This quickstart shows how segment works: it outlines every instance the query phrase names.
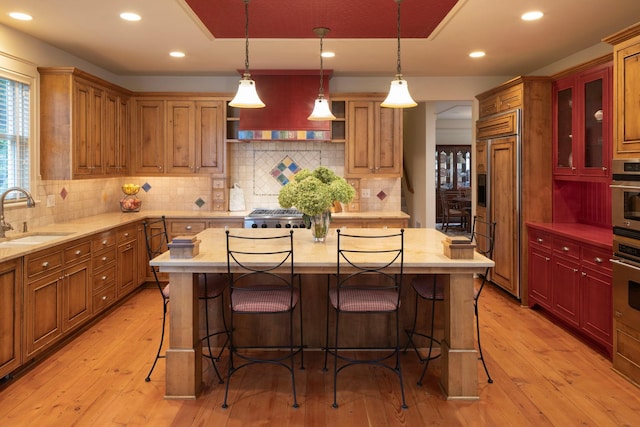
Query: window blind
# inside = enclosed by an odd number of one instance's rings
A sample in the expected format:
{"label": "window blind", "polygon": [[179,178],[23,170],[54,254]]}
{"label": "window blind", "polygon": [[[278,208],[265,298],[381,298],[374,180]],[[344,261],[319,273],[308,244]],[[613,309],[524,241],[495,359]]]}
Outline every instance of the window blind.
{"label": "window blind", "polygon": [[[4,192],[7,188],[18,186],[30,190],[30,160],[29,156],[30,104],[30,88],[28,84],[0,77],[0,192]],[[22,193],[13,192],[7,195],[7,201],[16,200],[23,197]]]}

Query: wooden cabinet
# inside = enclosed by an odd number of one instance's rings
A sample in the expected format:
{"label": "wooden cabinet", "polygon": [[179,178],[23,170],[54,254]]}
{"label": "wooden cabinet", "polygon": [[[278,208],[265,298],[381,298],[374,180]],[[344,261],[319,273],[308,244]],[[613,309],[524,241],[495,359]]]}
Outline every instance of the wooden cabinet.
{"label": "wooden cabinet", "polygon": [[352,228],[408,228],[408,218],[341,218],[333,217],[330,226],[333,228],[339,228],[343,227]]}
{"label": "wooden cabinet", "polygon": [[338,143],[346,143],[346,109],[347,101],[343,99],[340,99],[332,97],[331,102],[331,108],[332,112],[336,119],[331,121],[331,142]]}
{"label": "wooden cabinet", "polygon": [[529,228],[529,306],[540,306],[570,328],[593,342],[611,357],[613,342],[612,273],[610,260],[612,251],[534,227]]}
{"label": "wooden cabinet", "polygon": [[91,317],[91,244],[90,240],[72,242],[24,256],[26,282],[24,300],[25,345],[24,350],[25,359],[31,357],[52,345],[65,333],[71,331]]}
{"label": "wooden cabinet", "polygon": [[129,98],[125,96],[108,91],[105,96],[104,151],[104,163],[106,175],[128,175],[130,171],[130,158],[129,154],[131,137]]}
{"label": "wooden cabinet", "polygon": [[224,101],[205,97],[139,97],[134,100],[134,136],[135,174],[170,174],[175,175],[200,174],[223,175],[225,167],[225,118]]}
{"label": "wooden cabinet", "polygon": [[640,24],[636,24],[625,29],[604,39],[608,43],[614,45],[614,58],[613,71],[614,75],[613,88],[613,96],[615,100],[614,117],[614,158],[636,158],[640,156],[640,122],[638,118],[640,114]]}
{"label": "wooden cabinet", "polygon": [[[93,178],[113,174],[126,174],[128,170],[119,168],[123,164],[127,164],[126,151],[119,148],[127,143],[126,137],[130,131],[126,114],[121,114],[122,105],[127,105],[129,92],[124,89],[74,68],[64,67],[38,67],[40,75],[40,164],[42,179],[64,179]],[[109,150],[120,149],[120,156],[115,160]]]}
{"label": "wooden cabinet", "polygon": [[0,263],[0,379],[20,366],[22,362],[21,346],[22,334],[22,259],[16,259]]}
{"label": "wooden cabinet", "polygon": [[553,91],[554,167],[553,171],[555,179],[584,179],[607,178],[610,174],[610,169],[613,107],[611,94],[612,86],[611,80],[612,70],[612,62],[607,62],[562,78],[555,81]]}
{"label": "wooden cabinet", "polygon": [[496,224],[496,240],[493,258],[496,264],[491,273],[491,280],[526,304],[529,296],[528,287],[528,246],[526,222],[550,222],[552,218],[552,82],[550,78],[521,76],[476,96],[481,106],[480,117],[476,124],[477,135],[475,159],[478,179],[482,179],[482,186],[485,203],[479,202],[475,213]]}
{"label": "wooden cabinet", "polygon": [[349,178],[376,177],[402,177],[402,112],[398,109],[381,108],[379,101],[367,100],[359,101],[348,101],[347,128],[348,132],[345,150],[345,176]]}

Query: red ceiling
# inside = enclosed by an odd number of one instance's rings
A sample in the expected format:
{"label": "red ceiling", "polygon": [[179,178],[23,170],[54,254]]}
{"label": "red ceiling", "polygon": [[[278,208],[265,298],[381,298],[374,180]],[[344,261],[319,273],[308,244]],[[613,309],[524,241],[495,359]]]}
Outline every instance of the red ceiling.
{"label": "red ceiling", "polygon": [[[249,38],[316,38],[312,28],[327,27],[330,31],[326,38],[395,38],[397,34],[397,3],[393,0],[251,0],[249,4]],[[244,38],[245,34],[244,0],[185,0],[215,38]],[[458,1],[456,0],[403,0],[401,4],[401,37],[406,38],[427,38]]]}

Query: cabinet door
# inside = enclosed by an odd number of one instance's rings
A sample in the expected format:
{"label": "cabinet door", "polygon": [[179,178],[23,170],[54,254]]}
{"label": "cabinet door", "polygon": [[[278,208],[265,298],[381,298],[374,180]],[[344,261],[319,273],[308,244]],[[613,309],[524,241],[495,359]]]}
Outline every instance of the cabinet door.
{"label": "cabinet door", "polygon": [[56,340],[62,333],[61,313],[62,295],[61,270],[32,281],[27,284],[24,297],[25,301],[24,305],[25,327],[25,357],[30,358],[38,351]]}
{"label": "cabinet door", "polygon": [[580,294],[581,302],[581,329],[589,336],[604,345],[610,352],[613,342],[613,337],[612,333],[613,327],[612,294],[612,276],[591,269],[583,267],[581,274]]}
{"label": "cabinet door", "polygon": [[167,173],[195,173],[195,139],[194,135],[195,123],[195,107],[193,101],[168,101],[167,104]]}
{"label": "cabinet door", "polygon": [[93,163],[90,138],[92,137],[91,109],[92,99],[91,87],[89,84],[76,80],[73,86],[73,166],[73,173],[74,177],[91,175]]}
{"label": "cabinet door", "polygon": [[552,300],[553,306],[553,312],[564,319],[573,326],[579,327],[579,307],[580,301],[579,292],[580,274],[579,264],[574,260],[559,256],[553,256],[553,271],[552,275],[553,279],[552,290],[553,288],[553,296]]}
{"label": "cabinet door", "polygon": [[66,332],[81,324],[90,317],[92,313],[91,302],[91,288],[92,284],[91,269],[91,261],[89,260],[71,266],[65,267],[62,279],[62,332]]}
{"label": "cabinet door", "polygon": [[614,59],[616,72],[615,81],[616,123],[615,127],[616,139],[616,145],[615,149],[616,157],[625,158],[637,158],[640,151],[640,118],[640,104],[637,97],[640,92],[640,42],[628,46],[622,49],[616,49]]}
{"label": "cabinet door", "polygon": [[345,158],[346,168],[345,175],[348,177],[367,177],[374,173],[374,142],[375,138],[374,109],[374,103],[367,101],[349,101],[348,128],[348,138],[345,149]]}
{"label": "cabinet door", "polygon": [[138,286],[138,272],[137,274],[138,259],[137,244],[135,238],[125,243],[119,244],[118,249],[117,270],[118,268],[117,280],[116,284],[117,290],[117,297],[120,298],[124,295],[130,292]]}
{"label": "cabinet door", "polygon": [[135,100],[135,140],[133,146],[133,154],[135,161],[134,168],[134,172],[138,174],[160,174],[164,173],[164,141],[165,137],[164,116],[164,101],[160,100]]}
{"label": "cabinet door", "polygon": [[224,149],[225,145],[224,140],[224,127],[225,123],[224,108],[224,103],[221,101],[197,101],[195,115],[195,135],[196,159],[195,163],[196,167],[195,173],[220,174],[224,173]]}
{"label": "cabinet door", "polygon": [[379,103],[375,103],[375,116],[376,122],[375,133],[374,156],[374,173],[378,175],[393,176],[402,177],[402,110],[394,108],[382,108]]}
{"label": "cabinet door", "polygon": [[492,140],[489,148],[490,166],[490,198],[489,205],[491,222],[496,222],[496,236],[493,257],[495,264],[492,274],[492,281],[514,295],[518,295],[518,257],[514,254],[519,254],[517,221],[518,217],[517,202],[517,164],[516,141],[515,137]]}
{"label": "cabinet door", "polygon": [[129,122],[128,118],[129,112],[127,99],[108,91],[105,96],[104,131],[105,135],[104,142],[104,153],[105,173],[108,175],[124,175],[128,173],[129,128],[128,124]]}
{"label": "cabinet door", "polygon": [[578,141],[581,146],[578,152],[581,156],[578,163],[578,171],[579,175],[602,176],[608,176],[610,167],[610,147],[611,129],[612,105],[610,93],[611,81],[611,66],[603,66],[579,76],[577,88],[581,91],[578,100],[580,117],[577,119],[580,126],[578,130]]}
{"label": "cabinet door", "polygon": [[0,264],[0,377],[3,377],[20,366],[22,362],[21,355],[21,333],[22,311],[22,259],[15,259]]}
{"label": "cabinet door", "polygon": [[574,164],[574,153],[575,149],[574,142],[574,89],[575,80],[574,76],[559,80],[554,83],[553,91],[554,97],[553,108],[554,148],[553,155],[554,167],[553,171],[554,175],[574,175],[577,170]]}
{"label": "cabinet door", "polygon": [[552,284],[551,254],[550,251],[538,248],[536,245],[530,244],[529,249],[529,285],[530,307],[534,304],[538,304],[543,307],[548,309],[552,308],[552,292],[551,288]]}

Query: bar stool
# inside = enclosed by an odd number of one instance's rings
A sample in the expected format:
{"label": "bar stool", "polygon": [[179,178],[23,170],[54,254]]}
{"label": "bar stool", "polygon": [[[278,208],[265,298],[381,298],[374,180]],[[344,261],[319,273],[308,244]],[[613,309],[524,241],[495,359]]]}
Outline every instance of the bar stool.
{"label": "bar stool", "polygon": [[[207,341],[208,354],[202,356],[209,358],[220,383],[224,382],[219,372],[216,364],[229,341],[229,334],[224,313],[225,308],[224,299],[224,294],[227,284],[226,275],[214,274],[199,274],[198,299],[204,301],[205,309],[206,335],[201,338],[201,342]],[[143,221],[147,253],[150,260],[158,256],[167,250],[168,238],[165,215],[158,219]],[[158,267],[151,266],[156,285],[162,297],[163,305],[163,315],[161,337],[154,361],[145,379],[146,383],[151,380],[151,375],[159,359],[166,357],[161,353],[164,340],[166,326],[167,310],[170,299],[170,284],[163,284],[158,277]],[[222,330],[211,331],[209,321],[209,302],[216,299],[220,300],[220,309],[223,326]],[[227,335],[225,341],[217,356],[214,356],[211,347],[211,338],[223,334]]]}

